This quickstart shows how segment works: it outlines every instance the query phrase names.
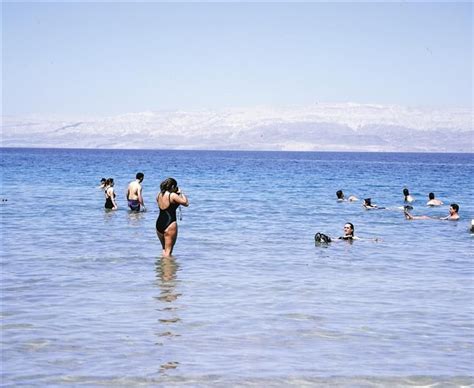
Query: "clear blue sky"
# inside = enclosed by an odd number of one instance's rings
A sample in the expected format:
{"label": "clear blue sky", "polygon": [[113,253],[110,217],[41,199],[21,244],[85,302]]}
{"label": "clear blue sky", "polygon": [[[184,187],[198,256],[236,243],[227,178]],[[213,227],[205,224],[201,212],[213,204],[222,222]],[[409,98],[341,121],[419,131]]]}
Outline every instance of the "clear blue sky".
{"label": "clear blue sky", "polygon": [[472,3],[410,3],[397,3],[68,3],[2,3],[3,51],[3,115],[49,114],[82,115],[106,115],[149,110],[242,107],[261,105],[304,105],[316,102],[352,102],[408,105],[412,106],[469,107],[472,103]]}

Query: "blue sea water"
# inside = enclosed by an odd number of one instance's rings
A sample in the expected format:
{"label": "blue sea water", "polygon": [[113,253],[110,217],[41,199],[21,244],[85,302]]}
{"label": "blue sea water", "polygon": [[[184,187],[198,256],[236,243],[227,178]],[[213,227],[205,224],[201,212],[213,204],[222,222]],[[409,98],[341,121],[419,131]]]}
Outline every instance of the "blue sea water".
{"label": "blue sea water", "polygon": [[[1,386],[289,386],[430,386],[464,386],[474,384],[474,294],[473,237],[468,228],[474,215],[473,154],[455,154],[242,152],[103,150],[2,149],[1,221],[2,253],[1,289],[2,345]],[[174,259],[163,259],[154,228],[158,210],[155,200],[161,180],[173,175],[190,200],[190,206],[183,209]],[[412,213],[444,217],[451,202],[460,204],[460,222],[432,220],[406,221],[401,210],[405,185],[416,199]],[[146,213],[131,213],[126,209],[125,189],[138,171],[146,173],[143,185]],[[314,234],[318,231],[334,236],[341,235],[344,222],[352,222],[361,241],[314,246]],[[97,187],[101,177],[114,177],[119,211],[105,212],[103,192]],[[362,210],[361,203],[337,203],[335,193],[339,188],[389,209],[373,211]],[[430,190],[446,203],[440,208],[425,207]]]}

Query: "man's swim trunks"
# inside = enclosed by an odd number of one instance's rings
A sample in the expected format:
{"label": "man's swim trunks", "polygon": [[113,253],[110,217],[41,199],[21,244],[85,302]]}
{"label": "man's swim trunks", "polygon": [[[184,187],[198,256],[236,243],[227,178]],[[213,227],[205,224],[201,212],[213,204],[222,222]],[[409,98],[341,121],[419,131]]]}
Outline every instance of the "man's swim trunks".
{"label": "man's swim trunks", "polygon": [[140,211],[140,202],[137,200],[128,200],[128,204],[129,208],[133,211]]}

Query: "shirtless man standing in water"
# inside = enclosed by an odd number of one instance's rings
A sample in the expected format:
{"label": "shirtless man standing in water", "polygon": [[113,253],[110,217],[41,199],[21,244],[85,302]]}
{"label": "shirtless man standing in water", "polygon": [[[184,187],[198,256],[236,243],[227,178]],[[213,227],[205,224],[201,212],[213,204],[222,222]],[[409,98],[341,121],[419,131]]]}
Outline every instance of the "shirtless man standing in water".
{"label": "shirtless man standing in water", "polygon": [[128,206],[132,211],[136,211],[145,210],[145,207],[142,195],[142,188],[141,184],[144,178],[144,174],[140,172],[136,174],[136,180],[132,181],[128,186],[127,195]]}

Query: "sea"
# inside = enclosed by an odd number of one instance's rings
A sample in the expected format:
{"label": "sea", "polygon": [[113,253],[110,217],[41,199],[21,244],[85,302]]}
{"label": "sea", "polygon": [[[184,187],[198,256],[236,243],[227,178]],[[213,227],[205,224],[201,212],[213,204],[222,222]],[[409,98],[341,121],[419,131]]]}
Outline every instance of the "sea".
{"label": "sea", "polygon": [[[50,149],[1,149],[1,387],[134,387],[179,386],[202,387],[310,387],[459,387],[474,386],[474,236],[469,227],[474,216],[474,154],[283,152]],[[158,207],[155,200],[162,180],[173,176],[191,204],[178,215],[179,234],[172,258],[163,258],[155,229]],[[403,213],[405,186],[415,198],[412,215],[447,216],[450,203],[459,204],[460,221],[406,220]],[[137,172],[144,172],[143,190],[146,212],[132,213],[126,207],[125,190]],[[338,238],[346,222],[352,222],[359,240],[316,245],[314,239],[316,231]],[[119,210],[106,212],[104,194],[99,187],[100,178],[114,177]],[[340,189],[361,199],[356,202],[337,202],[335,192]],[[429,191],[445,203],[437,208],[426,207]],[[365,211],[360,200],[368,197],[382,209]]]}

